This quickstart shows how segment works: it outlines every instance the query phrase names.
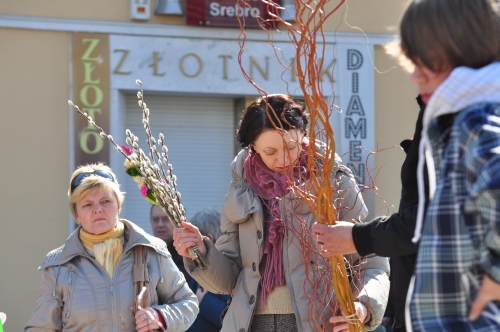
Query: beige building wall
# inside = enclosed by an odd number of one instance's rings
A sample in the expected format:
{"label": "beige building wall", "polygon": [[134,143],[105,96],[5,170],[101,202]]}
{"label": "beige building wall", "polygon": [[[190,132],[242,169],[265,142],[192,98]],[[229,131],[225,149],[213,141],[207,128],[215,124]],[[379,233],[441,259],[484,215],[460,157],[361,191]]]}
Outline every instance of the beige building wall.
{"label": "beige building wall", "polygon": [[378,189],[377,193],[381,196],[375,200],[375,215],[384,215],[397,212],[399,204],[401,188],[400,173],[401,165],[406,155],[403,149],[398,146],[403,139],[411,139],[414,133],[416,120],[420,109],[415,99],[418,94],[417,89],[409,83],[409,72],[400,67],[397,60],[387,54],[383,47],[375,47],[375,143],[378,151],[375,155],[375,169],[371,172],[375,179],[375,185]]}
{"label": "beige building wall", "polygon": [[[67,104],[71,88],[70,65],[70,33],[0,28],[0,151],[3,173],[0,179],[0,294],[0,310],[8,314],[5,331],[22,331],[33,310],[41,275],[37,269],[47,252],[63,244],[69,233],[69,213],[66,194],[68,186],[70,159],[70,110]],[[400,68],[392,68],[398,64],[378,46],[374,55],[374,69],[382,72],[375,75],[376,143],[379,149],[399,144],[402,139],[411,137],[418,109],[414,100],[417,92],[408,83],[408,74]],[[108,21],[134,22],[138,24],[184,24],[185,18],[151,15],[152,19],[146,22],[129,20],[128,1],[76,0],[25,0],[21,1],[0,1],[0,18],[5,15],[40,17]],[[361,28],[365,33],[394,34],[406,0],[348,0],[346,8],[333,16],[326,24],[326,30],[358,32],[353,26]],[[375,182],[380,194],[388,204],[376,200],[376,214],[384,214],[386,205],[398,206],[400,189],[399,169],[405,153],[398,147],[375,154],[376,167],[381,167]]]}
{"label": "beige building wall", "polygon": [[8,318],[4,331],[22,331],[33,310],[41,275],[37,270],[47,252],[61,245],[68,236],[69,225],[67,195],[69,172],[69,109],[66,102],[69,95],[68,34],[0,28],[0,118],[0,158],[3,170],[0,179],[0,311],[7,313]]}

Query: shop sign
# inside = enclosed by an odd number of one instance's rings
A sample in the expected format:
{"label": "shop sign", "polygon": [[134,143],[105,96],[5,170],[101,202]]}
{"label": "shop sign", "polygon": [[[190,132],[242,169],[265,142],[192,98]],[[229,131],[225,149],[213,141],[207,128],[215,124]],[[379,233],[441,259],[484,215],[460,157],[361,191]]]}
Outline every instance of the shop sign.
{"label": "shop sign", "polygon": [[275,11],[276,8],[261,0],[249,0],[245,1],[225,0],[187,0],[186,9],[186,21],[188,25],[222,27],[229,27],[240,28],[240,22],[244,22],[245,28],[260,28],[260,24],[267,28],[275,28],[278,22],[272,17],[271,12]]}
{"label": "shop sign", "polygon": [[[73,89],[73,101],[82,111],[87,113],[93,120],[107,132],[109,131],[109,90],[110,82],[109,49],[109,35],[103,34],[73,33],[72,37]],[[109,164],[109,144],[99,135],[99,131],[87,122],[85,118],[74,113],[74,144],[75,158],[74,165],[77,166],[89,163],[103,162]]]}
{"label": "shop sign", "polygon": [[370,59],[370,54],[366,47],[354,44],[340,44],[337,49],[339,58],[343,60],[339,62],[339,90],[341,96],[339,104],[343,112],[341,117],[335,117],[340,127],[340,131],[337,137],[340,142],[338,151],[349,152],[342,157],[343,161],[353,172],[357,176],[359,183],[369,186],[371,181],[370,177],[374,175],[369,173],[373,168],[373,158],[369,158],[369,151],[374,151],[375,147],[374,140],[374,125],[375,121],[374,114],[374,71]]}

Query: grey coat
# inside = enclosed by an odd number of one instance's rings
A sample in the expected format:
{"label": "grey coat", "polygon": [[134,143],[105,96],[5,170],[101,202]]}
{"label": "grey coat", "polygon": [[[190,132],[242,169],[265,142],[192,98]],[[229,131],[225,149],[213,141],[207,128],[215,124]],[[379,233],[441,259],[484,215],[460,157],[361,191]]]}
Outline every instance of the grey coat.
{"label": "grey coat", "polygon": [[172,260],[164,241],[150,235],[133,223],[122,219],[125,226],[124,245],[123,253],[117,264],[112,280],[100,264],[86,252],[79,238],[80,226],[71,234],[64,245],[50,252],[39,269],[43,274],[35,310],[33,316],[25,327],[25,331],[51,331],[108,332],[135,331],[135,320],[132,313],[129,309],[134,303],[132,266],[134,262],[134,246],[141,244],[146,247],[146,258],[149,274],[150,307],[160,311],[167,325],[169,331],[185,331],[195,319],[198,312],[198,300],[189,288],[184,277]]}
{"label": "grey coat", "polygon": [[[207,239],[203,239],[208,248],[207,257],[210,266],[204,270],[199,269],[191,259],[184,258],[186,269],[202,286],[214,293],[232,294],[232,301],[224,320],[221,332],[247,332],[251,324],[261,277],[259,266],[263,257],[264,241],[264,210],[260,199],[252,190],[244,176],[243,163],[246,157],[246,151],[242,150],[231,164],[232,182],[224,204],[221,223],[222,235],[214,245]],[[306,221],[306,231],[316,220],[315,215],[309,211],[301,198],[295,196],[293,192],[280,199],[280,207],[283,219],[287,225],[283,245],[284,266],[286,282],[288,287],[299,331],[317,331],[311,322],[311,304],[308,298],[313,292],[311,284],[306,283],[306,269],[301,251],[302,246],[296,236],[289,230],[289,226],[300,228],[298,219],[294,215],[301,214],[301,219]],[[364,327],[369,330],[374,329],[382,320],[389,293],[389,266],[387,258],[375,257],[367,260],[361,259],[359,275],[364,277],[361,281],[361,289],[356,295],[356,300],[366,304],[370,311],[371,319]],[[341,220],[362,219],[366,217],[367,211],[352,174],[348,169],[340,165],[340,158],[336,158],[337,170],[334,174],[339,188],[337,199],[343,200],[342,206],[352,208],[341,211]],[[324,319],[333,315],[330,308],[318,308],[316,315]],[[359,259],[359,255],[351,255],[351,263]],[[314,244],[307,230],[307,241]],[[315,259],[316,263],[322,259]]]}

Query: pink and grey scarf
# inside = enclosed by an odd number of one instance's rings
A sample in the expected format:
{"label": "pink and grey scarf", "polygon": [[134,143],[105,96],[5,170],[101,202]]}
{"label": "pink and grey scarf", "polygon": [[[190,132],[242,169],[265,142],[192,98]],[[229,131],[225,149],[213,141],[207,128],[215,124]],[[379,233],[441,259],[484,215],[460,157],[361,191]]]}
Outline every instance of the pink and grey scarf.
{"label": "pink and grey scarf", "polygon": [[[283,259],[283,242],[285,226],[284,222],[281,217],[279,206],[279,199],[287,194],[290,188],[286,175],[275,172],[267,167],[259,154],[250,150],[244,164],[245,176],[254,192],[262,199],[266,208],[265,213],[265,243],[264,252],[267,256],[266,266],[261,281],[263,303],[266,303],[266,296],[277,286],[284,285],[285,281]],[[293,168],[293,179],[297,184],[308,177],[307,166],[307,151],[308,143],[305,138],[302,144],[302,151],[296,163]]]}

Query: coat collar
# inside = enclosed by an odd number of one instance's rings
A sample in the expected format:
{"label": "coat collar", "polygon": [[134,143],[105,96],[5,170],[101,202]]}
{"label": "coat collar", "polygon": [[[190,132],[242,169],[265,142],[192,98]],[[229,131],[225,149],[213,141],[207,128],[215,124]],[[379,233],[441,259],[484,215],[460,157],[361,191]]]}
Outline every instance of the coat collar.
{"label": "coat collar", "polygon": [[[46,256],[43,263],[39,268],[40,271],[47,267],[61,265],[69,261],[77,256],[82,256],[89,257],[79,237],[79,232],[82,226],[79,226],[67,239],[65,243],[60,247],[49,252]],[[120,219],[120,221],[124,223],[125,227],[124,238],[125,236],[125,246],[123,254],[137,245],[149,246],[159,253],[165,256],[170,256],[167,249],[164,241],[148,234],[141,228],[135,224],[125,219]]]}
{"label": "coat collar", "polygon": [[[231,222],[238,224],[247,220],[250,214],[257,212],[260,214],[262,221],[264,215],[262,203],[259,197],[252,189],[246,179],[244,172],[243,164],[247,157],[247,150],[241,150],[235,158],[230,166],[232,178],[231,190],[229,192],[226,196],[223,211]],[[322,155],[325,155],[325,143],[317,141],[315,143],[317,152]],[[340,167],[341,160],[339,156],[335,153],[335,168]],[[294,198],[295,194],[293,192],[286,195],[286,198]]]}

